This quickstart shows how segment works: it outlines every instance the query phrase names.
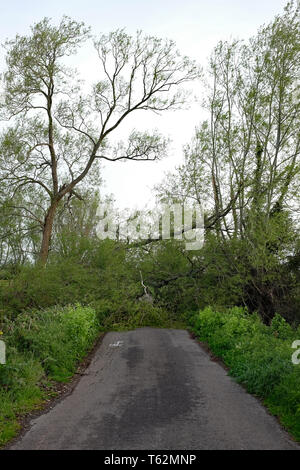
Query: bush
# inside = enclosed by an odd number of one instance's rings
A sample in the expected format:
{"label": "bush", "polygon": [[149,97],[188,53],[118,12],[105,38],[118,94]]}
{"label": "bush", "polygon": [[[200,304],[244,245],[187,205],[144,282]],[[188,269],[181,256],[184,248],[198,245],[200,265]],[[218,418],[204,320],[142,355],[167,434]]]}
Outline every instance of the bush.
{"label": "bush", "polygon": [[141,302],[130,300],[128,298],[118,302],[112,303],[105,301],[97,301],[92,303],[104,328],[107,329],[129,329],[146,326],[159,327],[168,327],[170,323],[169,313],[162,308],[158,307],[146,302]]}
{"label": "bush", "polygon": [[92,269],[88,269],[83,265],[67,259],[63,262],[51,263],[46,267],[30,265],[20,267],[20,272],[0,289],[0,308],[6,315],[13,319],[21,312],[33,309],[39,310],[57,305],[62,306],[79,301],[88,303],[97,285],[97,274]]}
{"label": "bush", "polygon": [[10,325],[10,334],[8,338],[8,346],[15,346],[20,352],[31,352],[43,365],[45,372],[52,378],[56,380],[64,380],[70,376],[74,371],[77,361],[81,359],[93,343],[99,331],[99,324],[96,313],[91,307],[83,307],[78,304],[74,307],[66,307],[62,309],[56,307],[47,310],[33,311],[20,314]]}

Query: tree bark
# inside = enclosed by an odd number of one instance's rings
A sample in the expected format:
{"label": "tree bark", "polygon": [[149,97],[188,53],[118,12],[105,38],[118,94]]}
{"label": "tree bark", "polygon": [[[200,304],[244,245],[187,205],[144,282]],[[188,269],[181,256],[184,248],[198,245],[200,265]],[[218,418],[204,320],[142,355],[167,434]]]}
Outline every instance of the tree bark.
{"label": "tree bark", "polygon": [[58,202],[54,202],[49,208],[45,218],[41,248],[40,253],[39,260],[44,266],[47,262],[48,254],[50,246],[51,240],[52,231],[53,223],[56,211],[58,204]]}

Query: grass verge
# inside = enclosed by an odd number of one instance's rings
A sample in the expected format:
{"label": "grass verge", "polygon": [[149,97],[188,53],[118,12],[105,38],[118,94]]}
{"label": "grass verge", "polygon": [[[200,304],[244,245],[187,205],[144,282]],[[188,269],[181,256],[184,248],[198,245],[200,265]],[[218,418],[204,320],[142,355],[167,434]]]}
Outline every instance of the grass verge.
{"label": "grass verge", "polygon": [[56,395],[55,390],[55,382],[68,382],[75,372],[79,362],[84,358],[95,342],[101,330],[98,317],[93,307],[84,307],[78,305],[61,308],[57,307],[45,310],[32,311],[18,315],[13,321],[6,320],[4,324],[1,339],[5,341],[7,353],[6,364],[0,366],[0,446],[4,445],[17,434],[21,426],[20,421],[28,412],[41,408],[48,399]]}
{"label": "grass verge", "polygon": [[193,332],[199,339],[206,342],[214,354],[222,359],[232,376],[246,387],[247,391],[262,399],[264,403],[272,414],[277,416],[284,427],[289,430],[296,440],[300,442],[300,364],[293,364],[292,355],[295,351],[292,347],[293,340],[300,340],[300,328],[294,329],[281,317],[276,314],[270,327],[262,323],[258,315],[251,315],[243,308],[233,308],[221,313],[209,307],[190,317],[189,321]]}

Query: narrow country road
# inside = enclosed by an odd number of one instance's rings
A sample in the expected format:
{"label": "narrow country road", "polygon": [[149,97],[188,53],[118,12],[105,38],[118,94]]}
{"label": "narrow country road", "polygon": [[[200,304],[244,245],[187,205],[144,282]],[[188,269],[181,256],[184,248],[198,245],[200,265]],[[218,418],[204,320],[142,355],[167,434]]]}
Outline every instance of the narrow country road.
{"label": "narrow country road", "polygon": [[105,449],[109,450],[136,449],[158,450],[235,449],[299,449],[255,398],[245,392],[243,388],[234,382],[219,364],[211,360],[208,354],[183,330],[143,328],[128,332],[111,332],[105,336],[88,369],[72,393],[45,414],[33,420],[29,431],[10,448],[15,449]]}

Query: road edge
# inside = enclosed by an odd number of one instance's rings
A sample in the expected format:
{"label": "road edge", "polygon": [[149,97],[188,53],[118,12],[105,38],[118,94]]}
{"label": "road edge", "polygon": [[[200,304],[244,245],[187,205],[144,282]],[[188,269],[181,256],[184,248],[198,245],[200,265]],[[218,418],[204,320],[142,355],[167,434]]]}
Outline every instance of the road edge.
{"label": "road edge", "polygon": [[20,429],[15,437],[9,440],[4,446],[0,447],[0,451],[10,450],[12,446],[16,444],[27,433],[31,427],[31,421],[49,412],[58,404],[68,396],[72,394],[81,378],[91,363],[107,332],[100,332],[100,333],[92,348],[84,358],[79,363],[75,372],[69,382],[57,382],[53,381],[56,396],[52,397],[48,397],[47,401],[43,401],[38,407],[38,408],[28,412],[18,418],[18,421],[20,425]]}

